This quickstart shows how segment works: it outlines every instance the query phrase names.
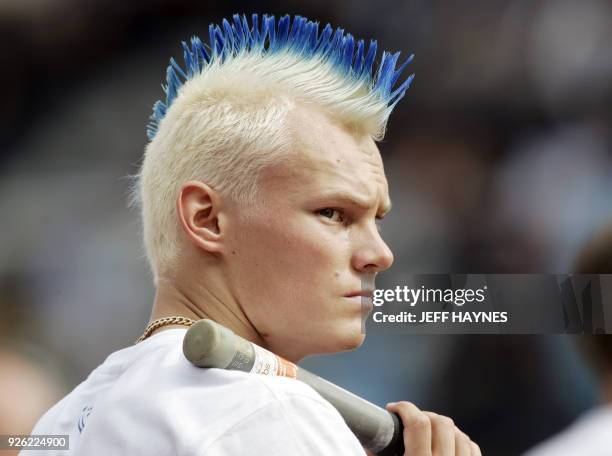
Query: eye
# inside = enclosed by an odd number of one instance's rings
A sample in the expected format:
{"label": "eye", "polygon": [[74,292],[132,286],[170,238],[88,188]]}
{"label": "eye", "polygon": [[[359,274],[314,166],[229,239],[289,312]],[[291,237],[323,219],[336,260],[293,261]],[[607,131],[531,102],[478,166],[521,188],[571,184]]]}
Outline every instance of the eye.
{"label": "eye", "polygon": [[318,214],[332,221],[340,223],[344,221],[344,215],[342,211],[338,209],[330,208],[325,208],[317,211]]}

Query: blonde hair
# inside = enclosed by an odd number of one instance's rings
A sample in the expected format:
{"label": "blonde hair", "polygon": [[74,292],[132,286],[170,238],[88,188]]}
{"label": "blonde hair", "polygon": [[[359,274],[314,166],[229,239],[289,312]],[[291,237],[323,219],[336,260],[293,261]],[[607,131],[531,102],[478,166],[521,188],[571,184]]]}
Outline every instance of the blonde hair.
{"label": "blonde hair", "polygon": [[375,41],[371,41],[366,53],[363,39],[357,42],[341,29],[333,30],[329,24],[319,33],[319,24],[297,16],[292,21],[285,15],[276,23],[274,16],[253,17],[251,26],[243,16],[234,15],[232,24],[223,19],[222,26],[209,26],[210,46],[205,46],[199,38],[193,37],[190,46],[183,42],[185,70],[172,58],[166,74],[165,101],[156,101],[147,132],[150,141],[146,147],[143,161],[132,192],[132,203],[140,205],[145,251],[156,282],[159,276],[174,269],[178,261],[180,232],[175,205],[181,183],[193,179],[203,181],[222,194],[247,204],[257,192],[257,178],[263,168],[279,161],[290,140],[287,133],[287,115],[296,102],[312,106],[345,125],[378,139],[384,136],[388,117],[411,83],[413,74],[394,88],[403,69],[411,61],[412,55],[397,69],[399,53],[391,54],[384,52],[374,77]]}

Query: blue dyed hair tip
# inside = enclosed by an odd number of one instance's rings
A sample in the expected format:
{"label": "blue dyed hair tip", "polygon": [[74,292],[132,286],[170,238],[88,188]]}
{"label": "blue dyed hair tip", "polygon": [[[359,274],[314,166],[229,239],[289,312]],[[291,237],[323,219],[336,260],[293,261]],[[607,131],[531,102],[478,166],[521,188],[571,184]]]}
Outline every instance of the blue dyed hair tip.
{"label": "blue dyed hair tip", "polygon": [[182,41],[184,64],[184,69],[172,57],[166,71],[166,84],[162,86],[166,99],[155,102],[147,129],[147,135],[150,141],[155,137],[160,123],[183,83],[198,74],[209,64],[214,61],[221,62],[242,51],[260,52],[265,55],[283,51],[290,51],[305,58],[320,58],[332,63],[343,75],[370,84],[372,91],[388,104],[391,111],[404,95],[414,77],[413,73],[394,89],[400,75],[413,58],[412,54],[397,68],[400,52],[392,53],[384,52],[375,71],[373,67],[377,49],[377,41],[371,40],[366,50],[363,39],[356,42],[352,35],[347,33],[341,28],[334,29],[328,24],[319,32],[319,23],[296,15],[292,21],[288,14],[276,21],[274,16],[253,14],[250,25],[245,15],[234,14],[232,24],[225,18],[220,26],[212,23],[209,27],[209,44],[204,44],[199,37],[193,36],[188,44]]}

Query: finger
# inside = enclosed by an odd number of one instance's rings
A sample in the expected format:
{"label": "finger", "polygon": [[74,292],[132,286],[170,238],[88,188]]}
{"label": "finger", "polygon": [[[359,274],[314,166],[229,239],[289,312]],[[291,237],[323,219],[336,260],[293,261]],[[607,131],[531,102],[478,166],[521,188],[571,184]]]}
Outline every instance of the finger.
{"label": "finger", "polygon": [[432,456],[455,456],[455,426],[453,421],[451,418],[431,412],[424,412],[430,419],[432,426]]}
{"label": "finger", "polygon": [[472,450],[471,441],[468,436],[461,431],[455,426],[455,456],[472,456]]}
{"label": "finger", "polygon": [[482,454],[480,448],[476,443],[472,441],[471,443],[472,451],[472,456],[482,456]]}
{"label": "finger", "polygon": [[402,402],[387,404],[387,409],[392,412],[397,413],[400,417],[404,426],[403,436],[406,456],[432,456],[431,443],[431,438],[432,434],[430,418],[411,402]]}

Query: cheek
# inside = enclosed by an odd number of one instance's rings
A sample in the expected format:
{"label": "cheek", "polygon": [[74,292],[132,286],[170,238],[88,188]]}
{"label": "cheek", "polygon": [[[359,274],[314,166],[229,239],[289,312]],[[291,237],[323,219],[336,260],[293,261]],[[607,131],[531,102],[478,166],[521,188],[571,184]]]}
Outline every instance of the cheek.
{"label": "cheek", "polygon": [[[313,216],[297,214],[290,220],[276,220],[269,222],[263,220],[253,221],[243,229],[236,247],[236,258],[240,263],[243,274],[248,274],[248,281],[276,280],[274,284],[268,283],[271,287],[286,294],[288,288],[294,291],[304,292],[304,287],[309,287],[311,294],[316,283],[311,282],[317,277],[337,278],[341,273],[343,268],[350,264],[349,251],[349,242],[347,234],[340,229],[326,225]],[[267,293],[274,293],[271,289]]]}
{"label": "cheek", "polygon": [[321,274],[327,276],[331,274],[337,275],[343,266],[350,263],[348,257],[349,247],[348,238],[341,229],[324,224],[315,217],[300,217],[298,222],[277,233],[278,239],[282,240],[283,246],[287,249],[281,254],[286,256],[286,262],[289,267],[302,270],[311,277]]}

